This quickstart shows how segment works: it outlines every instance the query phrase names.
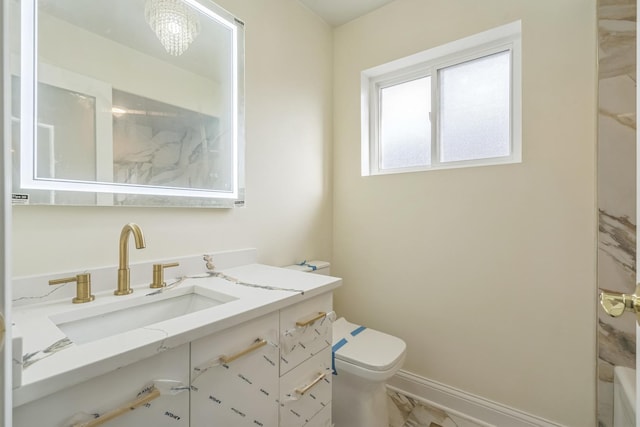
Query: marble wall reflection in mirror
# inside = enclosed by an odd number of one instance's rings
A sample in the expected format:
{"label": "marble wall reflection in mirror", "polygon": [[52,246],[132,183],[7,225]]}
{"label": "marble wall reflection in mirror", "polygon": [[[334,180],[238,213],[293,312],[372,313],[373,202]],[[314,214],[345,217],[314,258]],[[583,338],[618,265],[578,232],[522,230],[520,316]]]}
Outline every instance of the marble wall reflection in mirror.
{"label": "marble wall reflection in mirror", "polygon": [[243,23],[208,0],[11,0],[12,136],[14,164],[14,204],[185,206],[236,206],[244,204]]}

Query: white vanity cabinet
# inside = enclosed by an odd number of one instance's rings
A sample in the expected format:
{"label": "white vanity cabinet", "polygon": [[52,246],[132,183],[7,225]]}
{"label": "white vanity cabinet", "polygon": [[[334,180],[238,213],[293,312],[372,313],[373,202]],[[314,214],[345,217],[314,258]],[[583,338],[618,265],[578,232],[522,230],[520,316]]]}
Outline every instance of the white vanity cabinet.
{"label": "white vanity cabinet", "polygon": [[331,364],[332,322],[335,316],[332,310],[332,293],[325,293],[281,310],[280,315],[280,411],[280,427],[294,427],[331,426],[331,389],[332,375]]}
{"label": "white vanity cabinet", "polygon": [[[231,325],[168,350],[164,347],[166,340],[156,344],[159,353],[124,366],[128,358],[122,357],[117,369],[20,405],[14,408],[14,427],[91,427],[104,423],[110,427],[211,427],[331,427],[332,371],[331,358],[332,324],[335,316],[332,310],[332,292],[326,292],[299,302],[263,311],[255,318],[250,314],[244,314]],[[84,348],[66,349],[55,354],[78,358],[78,351],[89,350],[93,343]],[[158,391],[159,395],[130,411],[132,404]],[[42,370],[51,359],[38,360]],[[135,360],[136,355],[130,354],[130,360]],[[110,416],[120,409],[118,416]],[[84,370],[79,375],[88,375]]]}
{"label": "white vanity cabinet", "polygon": [[240,427],[249,426],[278,427],[278,406],[277,402],[279,389],[278,360],[279,355],[278,338],[279,312],[274,312],[191,343],[191,427],[218,426],[229,426]]}
{"label": "white vanity cabinet", "polygon": [[[120,415],[107,422],[109,427],[151,426],[158,427],[189,427],[189,344],[185,345],[162,352],[155,356],[134,363],[34,401],[14,408],[14,427],[58,427],[81,426],[95,418],[96,414],[104,415],[118,408],[126,408],[132,402],[153,392],[154,380],[158,384],[159,396],[134,410],[126,410]],[[177,383],[161,382],[157,380],[171,380]]]}

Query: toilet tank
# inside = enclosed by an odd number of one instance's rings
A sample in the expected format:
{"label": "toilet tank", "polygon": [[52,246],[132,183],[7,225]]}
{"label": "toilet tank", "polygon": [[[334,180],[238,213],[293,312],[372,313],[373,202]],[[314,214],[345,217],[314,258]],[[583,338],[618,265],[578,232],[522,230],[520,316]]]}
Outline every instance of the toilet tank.
{"label": "toilet tank", "polygon": [[304,261],[298,264],[291,265],[284,267],[290,269],[324,275],[330,275],[330,263],[326,261],[314,260],[310,261]]}

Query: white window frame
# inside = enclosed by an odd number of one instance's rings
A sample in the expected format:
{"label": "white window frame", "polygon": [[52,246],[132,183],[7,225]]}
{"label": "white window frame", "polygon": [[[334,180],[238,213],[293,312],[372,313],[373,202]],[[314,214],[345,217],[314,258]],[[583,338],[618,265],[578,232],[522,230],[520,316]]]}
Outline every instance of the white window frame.
{"label": "white window frame", "polygon": [[[522,90],[521,65],[521,21],[518,21],[495,28],[363,71],[361,75],[361,130],[362,144],[361,175],[365,176],[478,166],[518,163],[522,161],[521,94]],[[438,70],[498,53],[509,50],[511,59],[510,118],[510,156],[443,162],[439,162],[439,82]],[[380,155],[380,91],[384,88],[426,76],[431,76],[431,164],[426,166],[391,168],[382,169]]]}

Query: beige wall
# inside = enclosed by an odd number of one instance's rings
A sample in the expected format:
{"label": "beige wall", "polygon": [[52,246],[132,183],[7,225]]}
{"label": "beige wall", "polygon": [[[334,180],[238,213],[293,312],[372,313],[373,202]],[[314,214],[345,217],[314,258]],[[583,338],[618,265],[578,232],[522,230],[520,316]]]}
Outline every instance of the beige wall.
{"label": "beige wall", "polygon": [[[334,34],[334,231],[333,272],[345,279],[335,298],[337,312],[358,322],[402,337],[409,344],[405,370],[568,426],[595,426],[595,267],[596,223],[595,196],[596,86],[596,0],[454,0],[398,0],[383,8],[337,29]],[[523,164],[368,177],[360,177],[360,72],[370,67],[518,19],[523,21]]]}
{"label": "beige wall", "polygon": [[331,248],[332,211],[331,198],[331,137],[332,33],[329,27],[294,0],[221,0],[217,2],[246,23],[246,165],[247,207],[240,209],[202,209],[27,207],[15,207],[13,211],[13,274],[18,276],[59,271],[77,271],[96,266],[117,264],[119,231],[126,222],[135,221],[142,227],[147,240],[147,248],[141,251],[131,250],[131,261],[171,257],[212,251],[252,247],[258,248],[260,262],[277,265],[289,264],[302,258],[329,259]]}

